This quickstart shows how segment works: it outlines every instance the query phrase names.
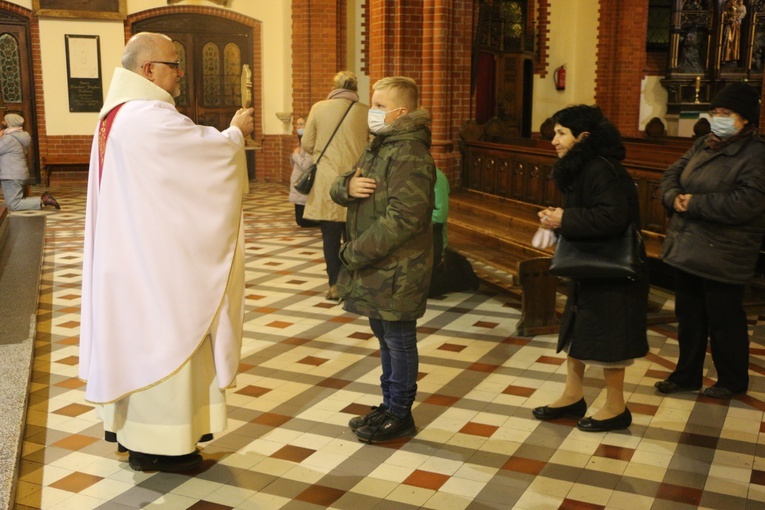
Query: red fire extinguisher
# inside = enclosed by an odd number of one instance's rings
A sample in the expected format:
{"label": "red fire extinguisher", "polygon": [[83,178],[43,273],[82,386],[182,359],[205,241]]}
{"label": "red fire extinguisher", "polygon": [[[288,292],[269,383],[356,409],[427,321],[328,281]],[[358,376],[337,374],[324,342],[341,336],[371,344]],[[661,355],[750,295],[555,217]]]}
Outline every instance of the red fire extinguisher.
{"label": "red fire extinguisher", "polygon": [[555,85],[556,90],[560,91],[565,90],[566,84],[566,69],[565,64],[556,68],[553,73],[553,77]]}

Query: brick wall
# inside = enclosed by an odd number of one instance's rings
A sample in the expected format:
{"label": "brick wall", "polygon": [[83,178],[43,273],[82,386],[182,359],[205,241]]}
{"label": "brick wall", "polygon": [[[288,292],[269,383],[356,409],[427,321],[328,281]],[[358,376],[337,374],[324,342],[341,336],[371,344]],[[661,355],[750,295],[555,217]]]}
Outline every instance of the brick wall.
{"label": "brick wall", "polygon": [[402,75],[411,77],[418,82],[421,92],[421,104],[433,115],[431,152],[437,165],[442,169],[454,186],[460,183],[459,126],[471,116],[470,77],[473,28],[477,3],[472,0],[406,0],[398,2],[390,0],[369,0],[368,36],[370,84],[385,76]]}
{"label": "brick wall", "polygon": [[[302,115],[307,116],[313,104],[326,98],[332,87],[332,79],[336,73],[347,68],[347,0],[292,0],[292,40],[293,120]],[[269,173],[271,179],[282,182],[288,182],[291,171],[289,157],[296,144],[296,136],[280,136],[278,140],[270,140],[267,147],[264,146],[264,159],[277,158],[273,171]],[[365,5],[361,7],[365,9],[363,16],[369,20]],[[367,45],[363,51],[371,49]]]}
{"label": "brick wall", "polygon": [[595,100],[609,118],[620,130],[624,136],[639,136],[639,117],[642,80],[646,63],[646,54],[645,50],[648,9],[648,0],[612,0],[600,2]]}

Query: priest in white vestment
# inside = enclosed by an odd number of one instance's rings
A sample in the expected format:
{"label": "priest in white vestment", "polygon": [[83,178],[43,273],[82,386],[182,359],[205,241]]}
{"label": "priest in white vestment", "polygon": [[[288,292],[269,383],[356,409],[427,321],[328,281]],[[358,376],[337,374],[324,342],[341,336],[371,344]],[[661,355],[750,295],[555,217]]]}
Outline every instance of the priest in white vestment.
{"label": "priest in white vestment", "polygon": [[116,68],[92,146],[86,210],[79,376],[86,381],[86,400],[96,404],[108,438],[129,451],[129,464],[134,470],[187,471],[198,467],[203,460],[195,445],[226,428],[225,389],[233,384],[240,357],[244,301],[244,275],[242,197],[247,181],[243,138],[253,130],[253,109],[237,111],[226,131],[197,125],[176,110],[173,98],[179,94],[179,80],[183,75],[172,40],[161,34],[141,33],[128,40],[122,59],[123,68]]}

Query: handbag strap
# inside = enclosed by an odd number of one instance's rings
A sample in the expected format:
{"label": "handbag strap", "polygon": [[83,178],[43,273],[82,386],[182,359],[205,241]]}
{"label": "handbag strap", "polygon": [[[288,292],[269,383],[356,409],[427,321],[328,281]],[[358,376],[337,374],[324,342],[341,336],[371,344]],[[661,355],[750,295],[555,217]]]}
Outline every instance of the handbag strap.
{"label": "handbag strap", "polygon": [[352,108],[356,101],[351,101],[351,103],[333,132],[328,141],[317,160],[315,164],[317,165],[323,156],[328,147],[350,110]]}

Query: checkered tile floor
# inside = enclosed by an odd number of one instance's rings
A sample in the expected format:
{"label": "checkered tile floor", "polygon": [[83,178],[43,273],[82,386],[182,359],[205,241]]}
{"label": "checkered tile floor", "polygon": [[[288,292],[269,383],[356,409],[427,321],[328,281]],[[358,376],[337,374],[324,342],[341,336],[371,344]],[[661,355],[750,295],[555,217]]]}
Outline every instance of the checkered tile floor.
{"label": "checkered tile floor", "polygon": [[[511,336],[519,316],[517,298],[485,291],[455,294],[430,302],[426,316],[419,321],[420,379],[414,415],[420,432],[413,439],[382,446],[362,445],[346,426],[348,419],[380,401],[378,347],[365,319],[344,312],[335,303],[324,300],[325,280],[319,231],[296,228],[284,185],[257,183],[246,200],[247,310],[239,387],[230,391],[229,431],[203,446],[204,467],[192,475],[133,472],[113,445],[102,440],[102,430],[77,378],[80,289],[85,190],[70,188],[53,189],[63,210],[20,213],[48,215],[35,359],[17,497],[17,509],[307,509],[560,509],[765,508],[765,423],[765,347],[763,343],[764,317],[752,317],[751,392],[727,404],[692,394],[666,398],[655,393],[652,383],[667,376],[677,355],[674,325],[656,326],[649,331],[651,354],[627,370],[626,389],[635,424],[627,431],[603,434],[580,433],[573,422],[545,423],[532,419],[531,408],[551,402],[561,390],[565,372],[564,356],[554,353],[554,335],[520,338]],[[595,410],[605,401],[601,370],[586,370],[586,399]]]}

